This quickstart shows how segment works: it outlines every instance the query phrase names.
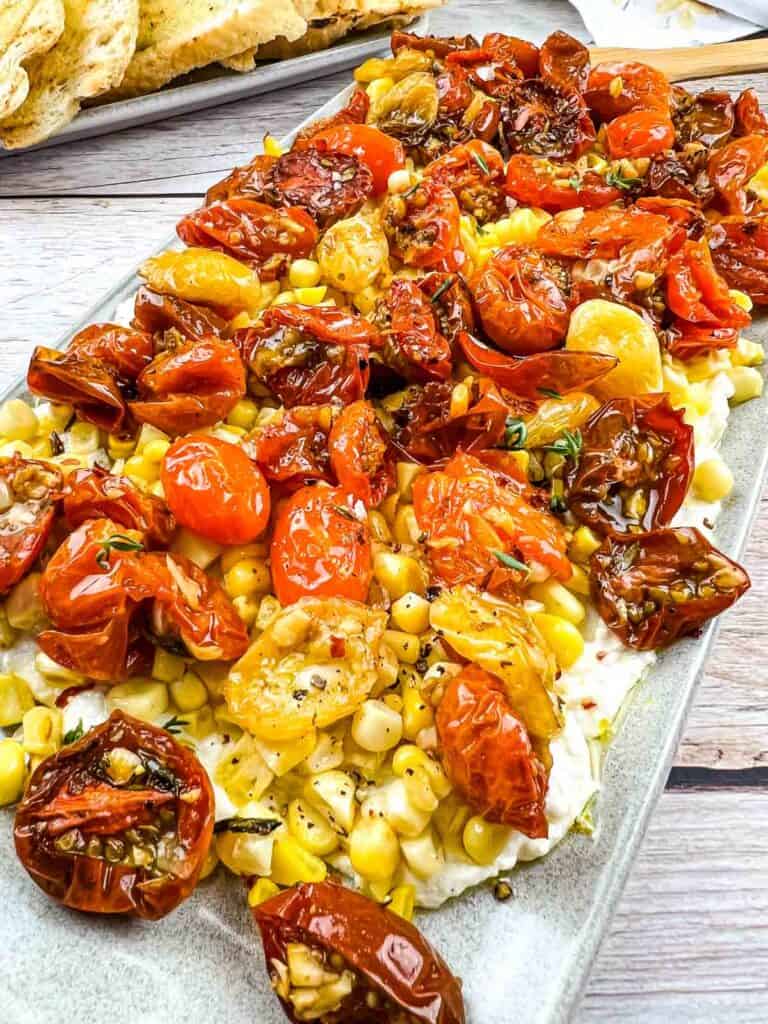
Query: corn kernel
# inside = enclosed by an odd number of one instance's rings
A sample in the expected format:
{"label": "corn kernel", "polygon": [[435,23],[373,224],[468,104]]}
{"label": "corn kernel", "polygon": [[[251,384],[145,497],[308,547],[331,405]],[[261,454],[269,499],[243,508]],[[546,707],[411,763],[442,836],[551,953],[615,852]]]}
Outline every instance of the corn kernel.
{"label": "corn kernel", "polygon": [[283,147],[279,141],[269,134],[265,134],[263,141],[263,151],[265,155],[276,157],[280,157],[284,152]]}
{"label": "corn kernel", "polygon": [[[273,852],[276,841],[273,834],[262,836],[262,835],[224,831],[216,836],[216,853],[228,869],[237,875],[250,876],[268,875],[270,871]],[[246,804],[241,811],[241,817],[265,817],[263,805],[257,804]]]}
{"label": "corn kernel", "polygon": [[478,816],[473,816],[467,821],[463,831],[463,845],[466,852],[478,865],[490,865],[496,860],[503,850],[509,838],[510,829],[504,826],[495,825]]}
{"label": "corn kernel", "polygon": [[277,306],[285,304],[292,304],[296,302],[296,296],[292,289],[278,293],[271,303],[272,306]]}
{"label": "corn kernel", "polygon": [[218,558],[223,549],[221,545],[186,528],[177,531],[171,546],[171,551],[179,553],[187,557],[200,568],[205,570]]}
{"label": "corn kernel", "polygon": [[66,683],[71,686],[82,685],[85,681],[85,676],[56,662],[43,652],[39,651],[35,656],[34,663],[38,672],[57,683],[62,684]]}
{"label": "corn kernel", "polygon": [[186,669],[186,664],[183,658],[160,648],[156,648],[153,663],[152,674],[153,678],[162,682],[169,683],[179,680],[183,676]]}
{"label": "corn kernel", "polygon": [[149,424],[143,424],[139,433],[135,446],[136,454],[142,454],[145,448],[154,440],[161,440],[170,441],[169,435],[159,429]]}
{"label": "corn kernel", "polygon": [[399,194],[408,190],[413,183],[412,174],[408,169],[403,168],[391,172],[387,180],[387,189],[390,194]]}
{"label": "corn kernel", "polygon": [[568,668],[575,664],[584,652],[584,641],[580,632],[571,622],[559,616],[545,613],[533,613],[533,619],[543,636],[547,644],[553,652],[558,663],[563,668]]}
{"label": "corn kernel", "polygon": [[169,701],[167,686],[160,681],[131,680],[112,687],[108,694],[108,704],[142,720],[151,722],[167,710]]}
{"label": "corn kernel", "polygon": [[291,886],[304,882],[319,882],[324,881],[327,875],[327,869],[325,863],[318,857],[303,848],[292,835],[286,835],[275,840],[272,856],[271,877],[278,885]]}
{"label": "corn kernel", "polygon": [[247,899],[248,905],[252,908],[257,906],[279,893],[280,889],[276,884],[269,879],[263,877],[256,880],[249,890]]}
{"label": "corn kernel", "polygon": [[[402,713],[403,703],[403,699],[398,693],[388,693],[383,696],[382,700],[387,706],[398,713]],[[395,679],[397,678],[397,674],[395,674]]]}
{"label": "corn kernel", "polygon": [[12,457],[17,454],[22,457],[28,459],[34,457],[34,451],[29,443],[22,441],[10,441],[0,445],[0,456],[5,457]]}
{"label": "corn kernel", "polygon": [[749,295],[742,291],[737,289],[729,289],[729,296],[733,302],[746,312],[751,312],[753,308],[753,302]]}
{"label": "corn kernel", "polygon": [[418,543],[422,533],[418,523],[413,505],[410,504],[400,505],[396,512],[394,524],[394,536],[396,541],[400,544],[414,544]]}
{"label": "corn kernel", "polygon": [[221,555],[220,562],[221,570],[223,574],[227,573],[238,563],[245,560],[254,558],[259,559],[266,559],[268,552],[268,546],[264,543],[251,543],[251,544],[227,547],[223,551]]}
{"label": "corn kernel", "polygon": [[743,366],[736,366],[726,372],[734,387],[734,392],[730,400],[732,404],[738,404],[760,396],[763,391],[763,378],[759,371],[751,367]]}
{"label": "corn kernel", "polygon": [[381,513],[377,510],[368,510],[368,523],[372,538],[377,541],[386,544],[391,542],[392,536],[389,526]]}
{"label": "corn kernel", "polygon": [[124,470],[125,474],[132,478],[136,478],[141,481],[145,481],[149,483],[154,482],[159,476],[159,467],[157,463],[153,463],[143,457],[144,456],[134,455],[127,459],[125,463]]}
{"label": "corn kernel", "polygon": [[736,348],[730,352],[733,366],[746,366],[755,367],[763,364],[765,360],[765,351],[762,344],[740,337],[738,340]]}
{"label": "corn kernel", "polygon": [[404,462],[398,462],[396,465],[396,473],[397,491],[402,501],[407,502],[412,502],[413,498],[413,483],[417,477],[423,474],[425,470],[423,466],[414,463]]}
{"label": "corn kernel", "polygon": [[159,464],[164,458],[170,447],[169,441],[157,439],[147,444],[142,453],[143,458],[152,464]]}
{"label": "corn kernel", "polygon": [[395,492],[387,496],[379,505],[379,510],[385,519],[387,523],[393,526],[397,509],[399,504],[400,498],[399,494]]}
{"label": "corn kernel", "polygon": [[24,751],[20,743],[10,739],[1,739],[0,744],[0,806],[5,806],[16,802],[21,796],[23,789],[25,773],[25,762]]}
{"label": "corn kernel", "polygon": [[181,679],[170,682],[169,687],[171,698],[181,712],[190,712],[200,709],[207,703],[208,697],[207,689],[200,678],[191,672],[186,672]]}
{"label": "corn kernel", "polygon": [[421,646],[420,639],[411,634],[396,630],[385,630],[383,638],[385,643],[394,651],[400,661],[409,664],[414,664],[419,660],[421,653]]}
{"label": "corn kernel", "polygon": [[226,573],[224,577],[224,588],[231,598],[263,596],[271,590],[271,576],[268,568],[263,560],[249,558],[236,563]]}
{"label": "corn kernel", "polygon": [[8,727],[21,722],[26,712],[34,706],[34,697],[26,682],[20,676],[13,674],[0,674],[0,727]]}
{"label": "corn kernel", "polygon": [[99,430],[95,425],[82,422],[76,422],[68,432],[69,446],[74,452],[82,454],[87,454],[95,452],[100,446],[100,435]]}
{"label": "corn kernel", "polygon": [[429,626],[430,603],[419,594],[407,593],[394,602],[390,610],[391,621],[398,629],[411,634],[420,634],[426,631]]}
{"label": "corn kernel", "polygon": [[532,598],[543,603],[547,611],[553,615],[557,615],[578,626],[585,618],[586,612],[583,604],[577,597],[566,589],[563,585],[552,579],[539,583],[533,584],[529,589],[529,593]]}
{"label": "corn kernel", "polygon": [[438,843],[433,829],[429,826],[422,834],[416,837],[400,839],[401,852],[410,870],[418,877],[425,880],[430,878],[443,867],[445,860],[444,854]]}
{"label": "corn kernel", "polygon": [[350,860],[355,871],[368,881],[387,881],[393,876],[400,862],[400,845],[396,834],[388,822],[379,817],[362,816],[352,831],[349,838],[349,852]]}
{"label": "corn kernel", "polygon": [[418,689],[414,687],[405,687],[403,691],[403,734],[406,739],[415,740],[421,731],[434,725],[434,713],[432,708],[422,696]]}
{"label": "corn kernel", "polygon": [[388,905],[388,909],[402,918],[408,921],[413,921],[415,905],[415,888],[411,885],[401,885],[392,890],[391,897]]}
{"label": "corn kernel", "polygon": [[26,753],[43,757],[47,757],[56,752],[61,745],[62,733],[62,715],[58,709],[39,706],[35,706],[25,713],[22,721],[23,735],[23,746]]}
{"label": "corn kernel", "polygon": [[136,447],[136,439],[132,437],[124,437],[120,435],[110,434],[108,438],[107,446],[110,457],[114,460],[121,459],[125,459],[132,455]]}
{"label": "corn kernel", "polygon": [[363,702],[354,715],[351,726],[351,735],[355,742],[364,750],[380,754],[396,747],[402,737],[403,724],[401,715],[392,709],[382,701],[369,699]]}
{"label": "corn kernel", "polygon": [[186,722],[185,731],[191,736],[198,740],[204,739],[218,728],[214,715],[213,710],[208,703],[198,709],[184,712],[184,719]]}
{"label": "corn kernel", "polygon": [[321,812],[336,831],[342,830],[346,833],[350,832],[354,824],[357,807],[355,796],[355,784],[349,775],[339,770],[329,770],[312,777],[306,784],[304,794]]}
{"label": "corn kernel", "polygon": [[733,489],[734,481],[731,470],[721,457],[715,456],[702,462],[696,467],[693,478],[694,493],[703,501],[712,502],[720,501],[727,497]]}
{"label": "corn kernel", "polygon": [[0,434],[11,441],[30,441],[39,433],[39,422],[34,412],[23,399],[9,399],[0,406]]}
{"label": "corn kernel", "polygon": [[315,808],[306,801],[299,798],[292,801],[288,809],[287,824],[291,833],[304,849],[317,856],[326,856],[333,852],[339,845],[339,836]]}
{"label": "corn kernel", "polygon": [[457,418],[465,415],[468,409],[470,396],[468,387],[463,383],[459,383],[453,386],[451,394],[449,410],[449,415],[451,419]]}
{"label": "corn kernel", "polygon": [[374,559],[374,575],[393,601],[410,592],[422,595],[426,592],[426,584],[425,575],[419,562],[411,556],[387,551],[377,553]]}
{"label": "corn kernel", "polygon": [[295,298],[298,303],[312,306],[321,304],[325,300],[328,288],[324,285],[319,286],[299,288],[294,289]]}
{"label": "corn kernel", "polygon": [[394,79],[389,76],[386,75],[372,79],[367,86],[366,91],[372,104],[381,99],[395,84]]}
{"label": "corn kernel", "polygon": [[601,546],[601,540],[589,527],[581,526],[574,531],[573,538],[569,547],[569,556],[573,562],[584,563],[588,562],[591,556]]}
{"label": "corn kernel", "polygon": [[227,424],[239,427],[249,431],[252,428],[256,420],[258,413],[258,408],[256,404],[249,399],[244,398],[239,400],[227,415],[226,420]]}
{"label": "corn kernel", "polygon": [[317,740],[315,729],[296,739],[281,741],[274,741],[268,742],[254,738],[253,743],[272,773],[279,778],[285,775],[313,753]]}
{"label": "corn kernel", "polygon": [[608,90],[611,97],[618,98],[623,91],[623,81],[621,76],[616,76],[610,80]]}
{"label": "corn kernel", "polygon": [[451,785],[442,767],[438,761],[432,759],[424,750],[413,744],[404,744],[395,751],[392,761],[392,769],[394,774],[399,777],[404,777],[407,772],[414,772],[418,769],[426,773],[433,792],[439,799],[443,799],[451,792]]}
{"label": "corn kernel", "polygon": [[232,603],[243,622],[249,628],[254,625],[258,617],[260,606],[260,602],[258,598],[243,596],[239,596],[234,598]]}
{"label": "corn kernel", "polygon": [[572,563],[572,575],[564,584],[568,589],[574,593],[589,597],[590,591],[590,581],[589,576],[585,570],[578,564]]}
{"label": "corn kernel", "polygon": [[290,265],[288,277],[291,287],[299,289],[313,288],[319,284],[321,279],[321,272],[320,267],[317,261],[310,259],[297,259]]}

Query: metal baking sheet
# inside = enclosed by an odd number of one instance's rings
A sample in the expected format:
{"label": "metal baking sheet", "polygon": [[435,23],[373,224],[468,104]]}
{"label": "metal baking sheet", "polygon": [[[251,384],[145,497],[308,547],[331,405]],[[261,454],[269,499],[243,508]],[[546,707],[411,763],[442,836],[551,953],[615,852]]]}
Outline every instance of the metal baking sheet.
{"label": "metal baking sheet", "polygon": [[[51,138],[37,145],[13,150],[0,149],[0,157],[9,157],[126,129],[261,94],[324,77],[358,64],[370,56],[381,53],[388,49],[392,25],[380,25],[363,32],[355,33],[324,50],[298,57],[260,64],[251,72],[236,72],[215,64],[184,76],[183,84],[172,83],[157,92],[144,96],[117,101],[83,109],[72,122]],[[407,25],[409,30],[425,35],[430,17],[426,12]]]}
{"label": "metal baking sheet", "polygon": [[[645,681],[634,688],[619,733],[609,750],[596,811],[599,826],[595,838],[571,833],[545,858],[519,867],[513,874],[515,899],[500,905],[486,886],[467,893],[436,911],[418,913],[417,923],[463,981],[469,1024],[567,1024],[573,1014],[672,763],[686,715],[718,627],[714,621],[695,639],[684,640],[658,658]],[[229,1024],[284,1024],[284,1016],[268,984],[259,939],[246,905],[242,884],[222,870],[204,882],[180,909],[156,923],[81,915],[52,904],[30,881],[13,852],[11,812],[0,812],[0,1019],[3,1024],[61,1024],[62,1020],[102,1021],[108,1009],[126,1024],[183,1024],[224,1020]],[[768,416],[768,387],[762,397],[735,409],[721,449],[734,474],[735,490],[725,503],[717,529],[717,545],[737,559],[744,550],[768,468],[768,446],[764,426]],[[60,340],[60,346],[88,323],[112,319],[118,306],[133,295],[141,281],[129,275]],[[349,96],[347,88],[307,121],[335,112]],[[749,335],[768,344],[768,317],[754,323]],[[2,398],[26,394],[23,380]]]}

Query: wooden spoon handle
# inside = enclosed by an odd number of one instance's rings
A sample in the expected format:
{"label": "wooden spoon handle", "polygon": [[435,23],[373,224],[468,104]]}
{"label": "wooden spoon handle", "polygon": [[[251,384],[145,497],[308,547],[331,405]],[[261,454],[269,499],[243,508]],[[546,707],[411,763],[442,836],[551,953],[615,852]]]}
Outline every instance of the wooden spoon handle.
{"label": "wooden spoon handle", "polygon": [[594,48],[590,50],[592,64],[608,61],[636,61],[649,64],[660,70],[672,81],[768,70],[768,37],[724,43],[680,48],[640,50],[625,48]]}

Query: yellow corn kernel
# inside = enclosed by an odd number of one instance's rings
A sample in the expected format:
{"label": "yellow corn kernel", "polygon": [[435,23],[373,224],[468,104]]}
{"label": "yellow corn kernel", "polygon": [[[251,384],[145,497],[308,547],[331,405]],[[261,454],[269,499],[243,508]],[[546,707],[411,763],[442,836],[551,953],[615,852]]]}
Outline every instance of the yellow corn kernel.
{"label": "yellow corn kernel", "polygon": [[411,885],[403,885],[395,888],[392,891],[390,900],[388,904],[388,909],[402,918],[408,921],[413,921],[415,905],[415,888]]}
{"label": "yellow corn kernel", "polygon": [[43,652],[41,651],[35,655],[34,664],[38,672],[57,683],[62,684],[66,683],[71,686],[82,685],[85,681],[85,676],[56,662]]}
{"label": "yellow corn kernel", "polygon": [[24,631],[33,631],[42,626],[46,619],[39,592],[41,576],[40,572],[33,572],[28,575],[11,589],[5,603],[5,611],[8,623],[12,628]]}
{"label": "yellow corn kernel", "polygon": [[263,141],[263,151],[265,155],[276,157],[280,157],[284,152],[283,147],[279,141],[269,134],[265,134]]}
{"label": "yellow corn kernel", "polygon": [[443,867],[445,860],[444,853],[438,842],[433,828],[428,826],[420,836],[400,839],[401,852],[410,870],[418,877],[425,880],[430,878]]}
{"label": "yellow corn kernel", "polygon": [[416,687],[406,687],[403,691],[403,736],[409,740],[415,740],[422,729],[431,728],[434,724],[434,713],[432,708],[424,699]]}
{"label": "yellow corn kernel", "polygon": [[303,848],[293,836],[287,835],[276,839],[273,848],[271,870],[270,874],[273,881],[282,886],[291,886],[304,882],[319,882],[324,881],[327,875],[327,869],[325,863],[318,857]]}
{"label": "yellow corn kernel", "polygon": [[390,610],[391,621],[398,629],[411,634],[421,634],[429,628],[429,616],[430,604],[424,597],[415,593],[407,593],[394,602]]}
{"label": "yellow corn kernel", "polygon": [[[230,336],[234,331],[249,327],[255,322],[254,318],[243,310],[229,321],[228,326],[228,331]],[[264,294],[262,289],[262,299]]]}
{"label": "yellow corn kernel", "polygon": [[258,412],[258,407],[252,400],[245,398],[239,400],[227,415],[226,420],[227,424],[247,430],[251,429],[255,423]]}
{"label": "yellow corn kernel", "polygon": [[92,424],[81,422],[77,422],[71,428],[68,433],[69,447],[75,452],[79,454],[87,454],[95,452],[100,446],[100,433],[98,428]]}
{"label": "yellow corn kernel", "polygon": [[143,261],[139,269],[139,274],[146,279],[150,287],[163,293],[168,293],[191,302],[213,303],[241,310],[252,310],[258,308],[261,290],[259,279],[252,269],[230,256],[215,250],[196,247],[190,247],[180,251],[169,250]]}
{"label": "yellow corn kernel", "polygon": [[43,757],[47,757],[56,752],[61,745],[62,733],[62,715],[58,709],[39,706],[35,706],[26,712],[22,720],[23,736],[23,746],[26,753]]}
{"label": "yellow corn kernel", "polygon": [[748,366],[752,367],[762,365],[765,360],[765,351],[762,344],[740,337],[737,342],[736,348],[731,351],[731,361],[734,366]]}
{"label": "yellow corn kernel", "polygon": [[293,290],[287,290],[278,293],[272,301],[271,306],[277,306],[285,304],[292,304],[296,302],[296,297]]}
{"label": "yellow corn kernel", "polygon": [[3,738],[0,742],[0,806],[5,806],[16,802],[21,796],[23,789],[25,773],[25,761],[24,750],[20,744],[14,740]]}
{"label": "yellow corn kernel", "polygon": [[319,813],[316,809],[305,800],[299,798],[292,801],[288,809],[287,824],[291,833],[304,849],[317,856],[326,856],[333,852],[339,845],[339,836]]}
{"label": "yellow corn kernel", "polygon": [[186,528],[177,531],[170,549],[185,556],[195,563],[198,567],[205,570],[218,558],[223,549],[221,545]]}
{"label": "yellow corn kernel", "polygon": [[242,561],[249,559],[266,559],[268,552],[268,546],[264,543],[254,543],[250,544],[230,547],[226,547],[221,554],[220,563],[222,573],[226,574],[237,564]]}
{"label": "yellow corn kernel", "polygon": [[207,689],[201,679],[192,672],[186,672],[181,679],[170,682],[169,687],[171,698],[181,712],[190,712],[200,709],[207,703],[208,697]]}
{"label": "yellow corn kernel", "polygon": [[253,908],[263,903],[280,892],[279,888],[271,879],[262,877],[256,880],[249,890],[247,899],[249,907]]}
{"label": "yellow corn kernel", "polygon": [[488,865],[494,862],[501,853],[506,845],[510,832],[509,828],[490,823],[480,816],[473,816],[465,824],[462,837],[464,849],[471,859],[481,865]]}
{"label": "yellow corn kernel", "polygon": [[533,613],[533,619],[553,653],[559,665],[563,668],[569,668],[580,658],[584,650],[584,640],[578,629],[569,621],[559,616],[545,613]]}
{"label": "yellow corn kernel", "polygon": [[434,814],[432,821],[442,840],[445,849],[455,856],[464,857],[463,834],[465,826],[471,815],[471,810],[453,793],[446,799],[442,800]]}
{"label": "yellow corn kernel", "polygon": [[387,76],[383,76],[374,79],[367,84],[366,91],[372,104],[377,103],[388,92],[392,89],[395,83],[393,78]]}
{"label": "yellow corn kernel", "polygon": [[1,674],[0,679],[0,727],[8,727],[21,722],[26,712],[34,707],[34,697],[26,682],[20,676],[13,674]]}
{"label": "yellow corn kernel", "polygon": [[588,562],[591,556],[601,546],[601,540],[588,526],[580,526],[574,531],[573,538],[569,547],[569,556],[573,562],[584,563]]}
{"label": "yellow corn kernel", "polygon": [[530,597],[544,604],[547,611],[554,615],[558,615],[576,625],[580,624],[585,618],[586,611],[581,601],[561,584],[553,579],[549,579],[541,583],[533,584],[529,589]]}
{"label": "yellow corn kernel", "polygon": [[414,773],[418,770],[423,771],[428,778],[433,792],[441,800],[451,792],[451,785],[440,764],[434,760],[423,750],[414,744],[404,744],[395,751],[392,761],[392,769],[394,774],[399,777],[404,777],[409,773]]}
{"label": "yellow corn kernel", "polygon": [[282,608],[281,604],[274,595],[267,595],[261,599],[257,616],[255,623],[255,627],[259,630],[264,630],[271,620]]}
{"label": "yellow corn kernel", "polygon": [[753,308],[753,302],[749,295],[737,289],[729,289],[729,295],[732,301],[737,304],[740,308],[749,313]]}
{"label": "yellow corn kernel", "polygon": [[392,535],[389,526],[381,513],[376,510],[368,510],[368,522],[370,531],[373,539],[385,544],[390,543],[392,539]]}
{"label": "yellow corn kernel", "polygon": [[[402,713],[403,703],[403,699],[398,693],[387,693],[382,698],[383,702],[390,708],[398,713]],[[395,674],[395,679],[398,677]]]}
{"label": "yellow corn kernel", "polygon": [[313,288],[319,284],[321,279],[321,273],[319,264],[316,260],[302,258],[294,261],[290,266],[288,276],[291,287],[299,289]]}
{"label": "yellow corn kernel", "polygon": [[391,172],[387,181],[387,191],[391,194],[399,194],[408,190],[413,185],[413,179],[411,171],[406,168],[402,168]]}
{"label": "yellow corn kernel", "polygon": [[[273,853],[276,842],[273,834],[265,836],[253,834],[224,831],[216,836],[216,853],[226,867],[236,875],[249,876],[269,875]],[[240,812],[241,817],[270,817],[264,813],[265,808],[260,804],[247,804]]]}
{"label": "yellow corn kernel", "polygon": [[154,679],[166,683],[171,683],[181,679],[186,669],[186,664],[183,658],[164,650],[160,648],[156,648],[153,662],[152,675]]}
{"label": "yellow corn kernel", "polygon": [[424,767],[418,766],[406,771],[402,777],[403,786],[409,801],[417,810],[431,815],[437,807],[438,800],[431,785],[429,775]]}
{"label": "yellow corn kernel", "polygon": [[721,457],[716,455],[702,462],[696,467],[693,478],[693,486],[696,496],[704,501],[711,502],[721,501],[729,495],[733,489],[734,481],[731,470]]}
{"label": "yellow corn kernel", "polygon": [[400,498],[399,494],[395,492],[387,496],[379,505],[379,510],[389,525],[394,526],[394,521]]}
{"label": "yellow corn kernel", "polygon": [[452,388],[449,410],[449,414],[451,419],[460,417],[466,414],[469,407],[470,393],[468,387],[463,383],[458,383]]}
{"label": "yellow corn kernel", "polygon": [[109,456],[114,460],[121,459],[126,459],[133,454],[136,446],[136,439],[131,437],[124,437],[119,435],[109,434],[107,444]]}
{"label": "yellow corn kernel", "polygon": [[159,464],[164,458],[170,446],[170,442],[165,440],[157,439],[147,444],[142,453],[143,458],[152,464]]}
{"label": "yellow corn kernel", "polygon": [[6,442],[0,446],[0,456],[5,457],[12,457],[17,454],[24,458],[34,458],[34,452],[31,446],[27,442],[19,441]]}
{"label": "yellow corn kernel", "polygon": [[364,750],[375,753],[380,753],[393,749],[401,741],[403,728],[401,715],[382,701],[369,699],[363,702],[354,715],[351,726],[351,737]]}
{"label": "yellow corn kernel", "polygon": [[621,76],[615,76],[609,83],[609,88],[608,90],[611,97],[616,98],[623,92],[623,81]]}
{"label": "yellow corn kernel", "polygon": [[426,592],[426,584],[425,575],[421,566],[417,560],[411,556],[387,551],[377,553],[374,559],[374,575],[393,601],[410,592],[422,595]]}
{"label": "yellow corn kernel", "polygon": [[285,775],[313,753],[317,740],[317,733],[314,729],[297,739],[268,742],[254,738],[253,743],[271,772],[279,778]]}
{"label": "yellow corn kernel", "polygon": [[377,816],[361,816],[351,833],[349,839],[349,852],[350,860],[355,871],[368,881],[386,881],[392,878],[400,862],[400,847],[397,836],[386,820]]}
{"label": "yellow corn kernel", "polygon": [[585,570],[578,564],[572,564],[572,576],[564,584],[571,592],[585,596],[589,596],[590,592],[590,582],[589,577]]}
{"label": "yellow corn kernel", "polygon": [[396,630],[385,630],[383,637],[384,642],[394,651],[400,661],[409,664],[414,664],[419,660],[421,653],[421,646],[420,639],[411,634]]}
{"label": "yellow corn kernel", "polygon": [[226,573],[224,577],[224,588],[231,598],[263,596],[271,590],[271,576],[268,568],[263,560],[251,558],[236,562]]}
{"label": "yellow corn kernel", "polygon": [[134,455],[126,460],[124,468],[124,472],[130,477],[145,481],[151,483],[158,479],[159,475],[159,465],[150,461],[142,456]]}
{"label": "yellow corn kernel", "polygon": [[319,285],[321,286],[297,288],[294,289],[295,298],[298,303],[312,306],[321,304],[325,300],[327,292],[327,286]]}
{"label": "yellow corn kernel", "polygon": [[257,619],[259,614],[260,602],[258,598],[243,596],[237,596],[232,602],[238,614],[247,627],[253,626]]}
{"label": "yellow corn kernel", "polygon": [[409,504],[404,504],[397,509],[394,522],[394,536],[396,541],[400,544],[417,544],[422,533],[418,523],[413,505]]}
{"label": "yellow corn kernel", "polygon": [[11,441],[30,441],[39,433],[39,422],[34,412],[23,399],[9,399],[0,406],[0,434]]}
{"label": "yellow corn kernel", "polygon": [[353,827],[357,808],[355,797],[355,785],[351,777],[345,772],[338,770],[328,770],[312,777],[305,786],[304,794],[321,812],[334,830],[349,833]]}
{"label": "yellow corn kernel", "polygon": [[170,441],[169,435],[149,424],[143,424],[136,441],[135,450],[137,454],[142,454],[146,447],[154,440],[159,440]]}
{"label": "yellow corn kernel", "polygon": [[214,715],[213,710],[208,703],[198,709],[184,712],[184,719],[187,723],[184,730],[191,736],[199,740],[204,739],[217,729],[217,724]]}
{"label": "yellow corn kernel", "polygon": [[423,474],[425,470],[424,466],[408,462],[398,462],[396,465],[396,472],[397,492],[403,502],[412,502],[413,498],[412,486],[415,479],[419,476]]}
{"label": "yellow corn kernel", "polygon": [[49,438],[39,438],[31,444],[32,453],[35,458],[46,460],[52,458],[53,449]]}
{"label": "yellow corn kernel", "polygon": [[[242,734],[235,745],[217,765],[214,774],[214,781],[223,788],[232,802],[237,806],[250,801],[259,800],[271,783],[274,777],[255,745],[255,741],[247,734]],[[224,720],[224,731],[229,731],[229,723]],[[263,871],[254,873],[267,873]]]}
{"label": "yellow corn kernel", "polygon": [[108,694],[108,702],[111,706],[119,709],[142,720],[151,722],[167,710],[169,701],[167,685],[159,681],[131,680],[112,687]]}
{"label": "yellow corn kernel", "polygon": [[734,392],[730,400],[732,404],[738,404],[760,396],[763,391],[763,378],[759,371],[751,367],[743,366],[735,366],[726,372],[734,387]]}

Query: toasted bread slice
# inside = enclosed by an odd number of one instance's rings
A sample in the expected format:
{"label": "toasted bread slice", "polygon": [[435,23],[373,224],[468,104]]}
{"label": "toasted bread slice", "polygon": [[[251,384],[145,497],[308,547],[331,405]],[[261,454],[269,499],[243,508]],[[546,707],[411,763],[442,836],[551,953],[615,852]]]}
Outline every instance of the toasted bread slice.
{"label": "toasted bread slice", "polygon": [[306,22],[293,0],[140,0],[141,20],[137,50],[122,82],[109,98],[134,96],[156,90],[174,78],[192,70],[229,57],[246,48],[256,47],[281,35],[293,41],[306,31]]}
{"label": "toasted bread slice", "polygon": [[29,79],[24,64],[33,58],[49,51],[60,37],[64,29],[65,19],[62,0],[6,0],[0,7],[0,120],[8,116],[24,102],[29,92]]}
{"label": "toasted bread slice", "polygon": [[325,49],[351,32],[364,30],[377,25],[386,25],[393,28],[407,24],[426,10],[440,5],[444,0],[315,0],[310,11],[306,13],[308,24],[307,30],[301,37],[292,41],[283,37],[278,38],[259,47],[252,48],[222,62],[226,67],[243,72],[251,71],[258,61],[286,59]]}
{"label": "toasted bread slice", "polygon": [[17,148],[41,142],[62,128],[76,116],[82,100],[100,95],[113,87],[121,80],[134,52],[138,29],[138,0],[64,0],[65,20],[64,31],[55,46],[44,55],[36,57],[27,64],[30,86],[28,97],[16,111],[0,123],[0,142],[7,148]]}

